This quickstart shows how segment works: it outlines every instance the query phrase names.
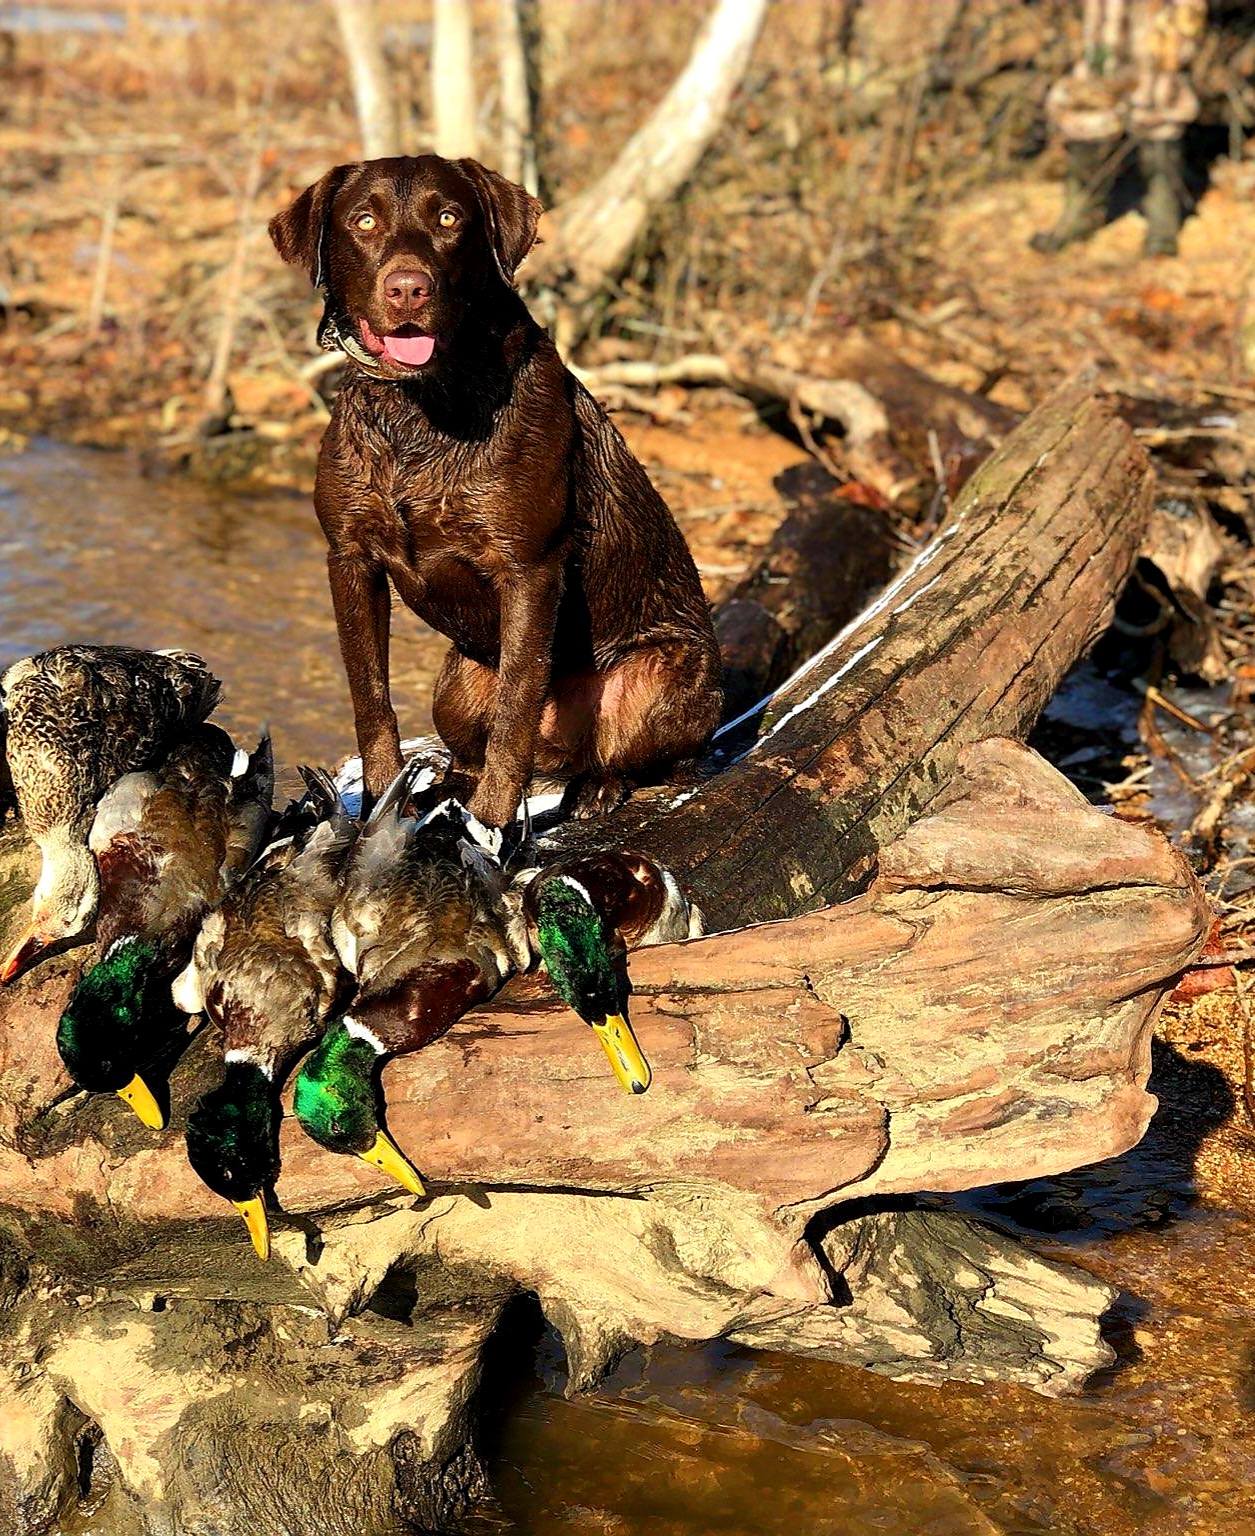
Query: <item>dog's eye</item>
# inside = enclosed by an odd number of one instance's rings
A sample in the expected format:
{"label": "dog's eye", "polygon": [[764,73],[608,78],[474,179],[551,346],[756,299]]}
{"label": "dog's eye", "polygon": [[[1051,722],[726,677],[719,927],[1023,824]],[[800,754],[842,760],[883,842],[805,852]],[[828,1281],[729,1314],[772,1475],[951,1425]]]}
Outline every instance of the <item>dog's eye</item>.
{"label": "dog's eye", "polygon": [[454,227],[459,221],[459,216],[457,212],[451,209],[446,209],[441,211],[438,217],[438,222],[441,227],[446,229]]}
{"label": "dog's eye", "polygon": [[371,213],[364,213],[357,216],[354,221],[357,228],[363,231],[370,231],[374,229],[376,225],[376,219]]}

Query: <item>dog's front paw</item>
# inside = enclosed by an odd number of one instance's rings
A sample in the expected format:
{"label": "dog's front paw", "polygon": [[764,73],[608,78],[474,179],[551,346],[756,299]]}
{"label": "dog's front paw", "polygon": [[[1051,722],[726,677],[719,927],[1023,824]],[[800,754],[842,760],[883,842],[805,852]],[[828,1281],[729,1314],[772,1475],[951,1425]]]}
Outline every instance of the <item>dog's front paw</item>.
{"label": "dog's front paw", "polygon": [[468,808],[472,815],[487,826],[500,828],[510,823],[514,818],[522,798],[522,786],[510,779],[486,771],[481,776]]}
{"label": "dog's front paw", "polygon": [[616,809],[628,798],[632,787],[624,777],[612,773],[585,775],[571,782],[564,796],[563,808],[572,819],[595,819]]}

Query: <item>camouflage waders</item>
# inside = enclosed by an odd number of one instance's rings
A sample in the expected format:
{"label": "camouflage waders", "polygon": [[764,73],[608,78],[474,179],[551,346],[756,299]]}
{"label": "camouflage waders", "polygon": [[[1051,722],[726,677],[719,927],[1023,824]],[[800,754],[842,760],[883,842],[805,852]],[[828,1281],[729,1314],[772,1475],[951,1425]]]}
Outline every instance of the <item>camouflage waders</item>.
{"label": "camouflage waders", "polygon": [[1134,140],[1147,189],[1142,208],[1147,219],[1146,253],[1156,255],[1174,254],[1187,198],[1180,141],[1187,125],[1198,116],[1199,104],[1188,74],[1208,21],[1206,0],[1084,0],[1084,41],[1082,55],[1072,72],[1053,86],[1047,99],[1047,114],[1057,134],[1065,140],[1068,156],[1067,191],[1064,210],[1054,229],[1034,237],[1034,248],[1050,252],[1092,235],[1105,222],[1107,200],[1122,163],[1121,146],[1126,137]]}

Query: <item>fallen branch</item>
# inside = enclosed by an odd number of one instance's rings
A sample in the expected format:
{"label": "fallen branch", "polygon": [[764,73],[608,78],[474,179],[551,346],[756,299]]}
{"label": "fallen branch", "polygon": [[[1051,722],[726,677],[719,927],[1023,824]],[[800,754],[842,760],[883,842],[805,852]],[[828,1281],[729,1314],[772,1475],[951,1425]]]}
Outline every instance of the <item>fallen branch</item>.
{"label": "fallen branch", "polygon": [[625,388],[636,391],[676,384],[727,387],[760,405],[783,405],[806,445],[831,472],[834,466],[817,447],[813,434],[832,422],[843,433],[837,449],[851,476],[872,486],[892,503],[921,499],[934,456],[928,441],[930,431],[936,435],[937,455],[954,466],[946,488],[955,493],[973,469],[1015,424],[1015,414],[980,397],[943,384],[866,342],[848,344],[834,366],[835,375],[815,376],[758,356],[696,353],[666,363],[626,360],[583,371],[580,378],[593,393]]}

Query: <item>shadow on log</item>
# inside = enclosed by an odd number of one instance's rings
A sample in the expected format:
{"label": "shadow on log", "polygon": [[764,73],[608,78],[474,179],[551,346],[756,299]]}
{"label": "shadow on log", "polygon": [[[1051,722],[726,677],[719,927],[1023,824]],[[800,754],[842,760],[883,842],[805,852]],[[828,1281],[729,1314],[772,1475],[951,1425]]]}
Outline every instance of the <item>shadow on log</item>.
{"label": "shadow on log", "polygon": [[774,689],[856,615],[888,581],[894,567],[894,538],[885,517],[854,499],[820,466],[806,461],[782,472],[773,483],[791,508],[752,572],[715,611],[715,625],[723,661],[724,719],[735,719]]}

